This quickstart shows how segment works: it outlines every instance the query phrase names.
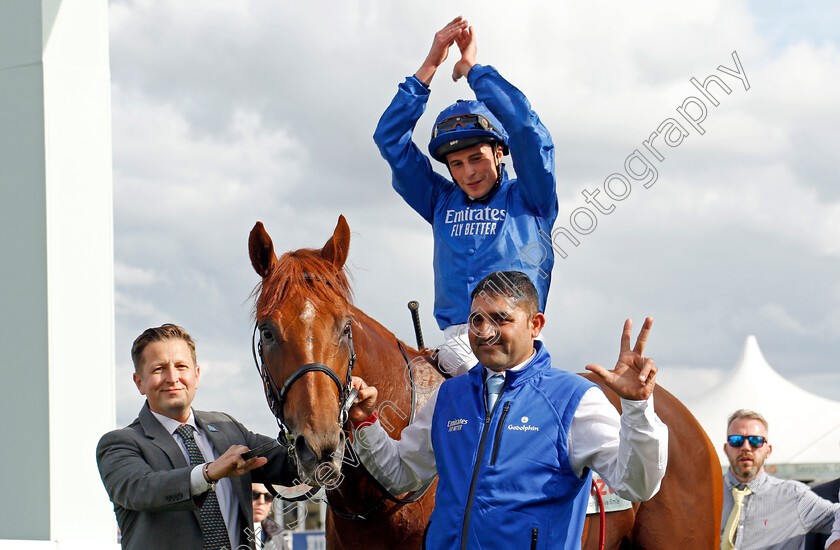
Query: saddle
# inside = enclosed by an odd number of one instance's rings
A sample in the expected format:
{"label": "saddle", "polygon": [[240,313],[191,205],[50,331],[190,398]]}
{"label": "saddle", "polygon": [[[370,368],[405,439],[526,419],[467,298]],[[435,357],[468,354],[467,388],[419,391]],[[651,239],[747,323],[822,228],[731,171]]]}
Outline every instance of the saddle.
{"label": "saddle", "polygon": [[421,354],[425,361],[434,367],[437,372],[442,375],[444,379],[449,379],[452,377],[452,373],[448,372],[440,366],[438,358],[438,348],[433,349],[425,348],[425,347],[419,350],[418,350]]}

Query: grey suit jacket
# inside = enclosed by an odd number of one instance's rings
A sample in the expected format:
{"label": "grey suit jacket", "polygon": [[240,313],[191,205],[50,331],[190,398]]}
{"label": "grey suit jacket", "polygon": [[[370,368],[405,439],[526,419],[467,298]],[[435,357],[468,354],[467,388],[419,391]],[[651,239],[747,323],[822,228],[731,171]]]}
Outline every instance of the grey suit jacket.
{"label": "grey suit jacket", "polygon": [[[192,499],[190,492],[190,467],[178,444],[153,415],[146,403],[135,421],[127,427],[109,432],[101,438],[97,447],[97,461],[101,477],[112,502],[122,536],[122,547],[126,550],[180,550],[201,549],[203,545],[198,509],[206,493]],[[291,486],[296,484],[296,471],[285,450],[279,447],[266,456],[269,464],[238,477],[230,478],[239,511],[240,548],[254,548],[253,540],[244,531],[252,526],[251,482],[272,483]],[[251,432],[226,413],[194,411],[196,422],[212,443],[218,453],[222,455],[232,444],[245,445],[252,449],[268,442],[271,438]]]}

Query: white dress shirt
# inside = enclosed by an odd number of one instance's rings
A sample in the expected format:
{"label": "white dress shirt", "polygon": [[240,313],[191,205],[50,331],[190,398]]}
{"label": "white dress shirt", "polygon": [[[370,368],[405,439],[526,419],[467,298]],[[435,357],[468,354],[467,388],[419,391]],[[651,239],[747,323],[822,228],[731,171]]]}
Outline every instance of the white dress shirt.
{"label": "white dress shirt", "polygon": [[[833,521],[833,525],[830,537],[827,540],[825,544],[825,548],[827,548],[834,542],[840,539],[840,508],[835,513],[835,517]],[[840,494],[838,494],[838,499],[840,499]]]}
{"label": "white dress shirt", "polygon": [[[600,388],[594,387],[584,392],[572,421],[567,444],[570,463],[575,473],[580,477],[585,467],[595,470],[618,495],[630,501],[643,501],[649,499],[658,491],[667,463],[668,429],[654,413],[652,394],[647,401],[634,401],[621,399],[622,415],[620,416]],[[399,494],[419,488],[438,474],[431,439],[431,425],[438,393],[436,389],[429,401],[418,411],[414,423],[403,429],[400,440],[392,439],[378,421],[355,432],[354,445],[364,465],[392,493]],[[530,364],[533,356],[510,370],[518,370]],[[485,378],[495,374],[503,374],[485,368]]]}
{"label": "white dress shirt", "polygon": [[[233,496],[233,488],[229,478],[223,478],[217,482],[215,489],[220,508],[233,549],[238,547],[240,535],[235,519],[238,513],[238,505]],[[196,424],[192,409],[186,424],[194,428],[194,438],[206,461],[211,462],[220,456],[204,433]],[[151,411],[167,431],[172,435],[182,452],[188,464],[190,461],[187,448],[182,438],[174,431],[183,424],[176,420]],[[191,472],[190,480],[191,492],[193,496],[200,495],[211,488],[211,484],[204,479],[203,464],[194,467]]]}

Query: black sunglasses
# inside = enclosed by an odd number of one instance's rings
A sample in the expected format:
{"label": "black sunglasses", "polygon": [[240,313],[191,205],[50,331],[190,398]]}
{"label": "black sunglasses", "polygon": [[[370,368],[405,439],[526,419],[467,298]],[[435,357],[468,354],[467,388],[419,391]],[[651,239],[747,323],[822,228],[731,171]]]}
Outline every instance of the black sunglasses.
{"label": "black sunglasses", "polygon": [[476,114],[469,114],[450,117],[445,119],[436,125],[433,132],[433,139],[440,134],[450,132],[457,128],[468,129],[478,129],[491,130],[497,133],[500,133],[489,121],[486,117]]}
{"label": "black sunglasses", "polygon": [[744,445],[744,441],[748,441],[753,448],[761,448],[765,443],[767,439],[763,436],[757,436],[731,435],[727,437],[728,444],[732,447],[738,448]]}
{"label": "black sunglasses", "polygon": [[255,501],[263,500],[270,503],[273,499],[269,492],[264,493],[256,491],[252,491],[252,500]]}

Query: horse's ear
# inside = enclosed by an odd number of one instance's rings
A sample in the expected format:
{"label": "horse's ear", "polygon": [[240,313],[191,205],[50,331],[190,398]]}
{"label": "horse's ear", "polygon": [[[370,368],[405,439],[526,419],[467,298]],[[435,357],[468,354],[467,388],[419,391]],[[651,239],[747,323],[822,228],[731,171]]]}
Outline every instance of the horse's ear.
{"label": "horse's ear", "polygon": [[342,268],[347,258],[349,249],[350,233],[349,227],[343,215],[340,215],[333,235],[326,243],[321,251],[321,256],[325,259],[330,262],[338,269]]}
{"label": "horse's ear", "polygon": [[249,253],[252,265],[257,273],[264,279],[270,273],[272,268],[277,261],[271,238],[265,230],[262,222],[258,221],[250,232],[249,239]]}

